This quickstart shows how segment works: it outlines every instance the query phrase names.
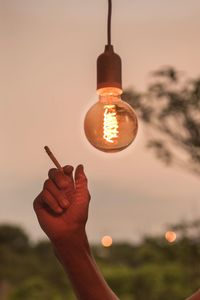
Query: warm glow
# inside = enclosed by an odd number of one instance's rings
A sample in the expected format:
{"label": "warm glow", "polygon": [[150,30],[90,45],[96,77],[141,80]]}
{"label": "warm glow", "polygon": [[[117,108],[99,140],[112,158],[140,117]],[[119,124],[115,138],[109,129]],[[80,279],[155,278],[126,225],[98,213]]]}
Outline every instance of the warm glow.
{"label": "warm glow", "polygon": [[176,233],[172,231],[167,231],[169,232],[166,232],[165,236],[166,240],[170,243],[173,243],[176,239],[177,238]]}
{"label": "warm glow", "polygon": [[114,143],[114,139],[118,137],[118,133],[119,133],[118,129],[119,127],[116,115],[116,112],[115,105],[106,105],[104,106],[105,110],[104,115],[103,132],[103,137],[106,141],[110,143]]}
{"label": "warm glow", "polygon": [[105,247],[109,247],[112,245],[112,241],[113,242],[111,237],[109,236],[104,236],[101,241],[102,245]]}
{"label": "warm glow", "polygon": [[126,102],[122,100],[119,94],[106,94],[99,95],[99,99],[88,111],[85,117],[84,126],[85,134],[88,140],[95,148],[108,153],[112,153],[121,151],[128,147],[132,143],[136,136],[138,127],[137,117],[133,109]]}

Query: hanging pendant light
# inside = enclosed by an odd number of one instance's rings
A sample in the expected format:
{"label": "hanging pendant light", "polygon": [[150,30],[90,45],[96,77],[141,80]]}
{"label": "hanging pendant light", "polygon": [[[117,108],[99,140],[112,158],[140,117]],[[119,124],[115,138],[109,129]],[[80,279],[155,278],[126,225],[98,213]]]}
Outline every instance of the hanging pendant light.
{"label": "hanging pendant light", "polygon": [[136,115],[132,107],[121,99],[122,92],[122,74],[121,59],[119,55],[114,52],[113,46],[111,43],[111,27],[112,5],[112,0],[108,0],[108,13],[107,36],[108,40],[104,52],[97,58],[97,93],[99,97],[98,102],[91,107],[85,116],[84,125],[85,134],[89,142],[97,149],[106,152],[118,152],[128,147],[132,143],[136,136],[138,128],[138,123]]}

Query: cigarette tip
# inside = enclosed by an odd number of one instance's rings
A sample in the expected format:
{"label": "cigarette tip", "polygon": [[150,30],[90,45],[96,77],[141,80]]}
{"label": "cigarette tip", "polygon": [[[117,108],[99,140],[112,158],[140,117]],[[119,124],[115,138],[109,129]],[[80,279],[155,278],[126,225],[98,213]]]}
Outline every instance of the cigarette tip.
{"label": "cigarette tip", "polygon": [[46,152],[50,152],[50,150],[48,146],[44,146],[44,148]]}

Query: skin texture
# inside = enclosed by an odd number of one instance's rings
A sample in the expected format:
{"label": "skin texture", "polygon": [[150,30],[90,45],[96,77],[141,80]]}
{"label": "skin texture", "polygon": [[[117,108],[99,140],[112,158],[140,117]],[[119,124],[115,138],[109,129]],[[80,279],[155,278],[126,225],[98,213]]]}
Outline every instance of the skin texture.
{"label": "skin texture", "polygon": [[87,186],[87,179],[84,173],[82,165],[79,165],[75,172],[75,178],[73,179],[73,166],[65,166],[62,173],[56,169],[50,169],[48,174],[49,178],[44,183],[43,189],[34,202],[34,208],[38,218],[41,227],[53,243],[60,242],[65,238],[69,238],[73,235],[80,232],[84,233],[88,215],[88,211],[90,196]]}
{"label": "skin texture", "polygon": [[65,166],[62,172],[56,169],[49,170],[48,177],[44,184],[42,192],[36,198],[33,205],[39,224],[51,241],[57,257],[63,266],[70,280],[78,299],[83,300],[119,300],[107,284],[99,271],[91,254],[85,228],[88,216],[88,211],[90,199],[90,194],[88,188],[86,176],[82,164],[75,169],[75,175],[73,176],[73,166]]}

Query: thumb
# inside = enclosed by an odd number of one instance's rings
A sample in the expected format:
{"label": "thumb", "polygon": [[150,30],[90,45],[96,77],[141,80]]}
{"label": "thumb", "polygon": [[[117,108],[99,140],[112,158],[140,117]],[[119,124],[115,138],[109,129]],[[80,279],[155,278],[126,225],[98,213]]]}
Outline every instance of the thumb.
{"label": "thumb", "polygon": [[77,185],[79,186],[80,184],[86,186],[87,186],[87,178],[84,172],[84,168],[83,165],[78,165],[75,171],[75,183],[77,187]]}
{"label": "thumb", "polygon": [[90,194],[87,185],[87,178],[84,172],[84,170],[83,165],[78,165],[75,172],[75,178],[76,194],[76,198],[77,202],[83,202],[87,204],[88,205],[90,198]]}

